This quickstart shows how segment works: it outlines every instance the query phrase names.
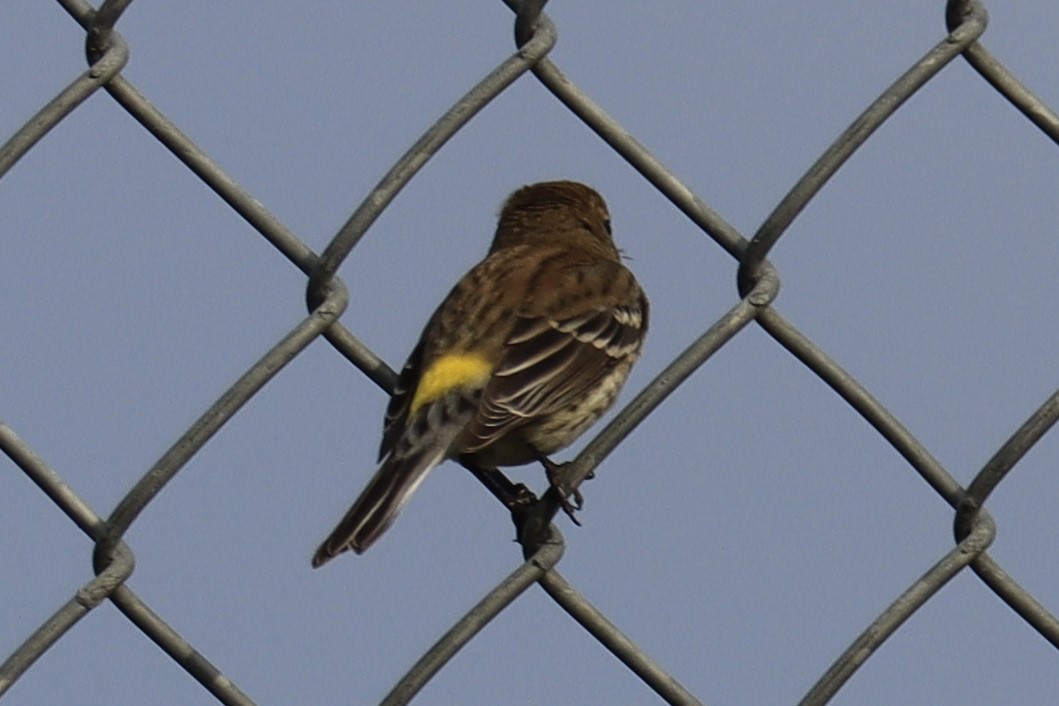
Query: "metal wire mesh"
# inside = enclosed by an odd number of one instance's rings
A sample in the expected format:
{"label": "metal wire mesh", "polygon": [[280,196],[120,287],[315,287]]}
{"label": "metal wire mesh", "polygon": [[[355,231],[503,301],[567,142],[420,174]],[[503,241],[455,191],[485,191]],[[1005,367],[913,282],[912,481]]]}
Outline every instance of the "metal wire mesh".
{"label": "metal wire mesh", "polygon": [[[249,704],[254,702],[124,584],[134,566],[134,551],[123,541],[128,530],[195,453],[314,340],[323,337],[372,381],[389,390],[395,373],[338,321],[350,300],[336,273],[367,230],[423,165],[485,106],[525,73],[531,73],[559,100],[737,261],[741,300],[656,376],[588,445],[566,470],[566,485],[576,488],[618,444],[714,353],[754,322],[815,374],[864,418],[954,510],[955,547],[914,580],[848,647],[802,699],[801,704],[826,704],[883,642],[967,566],[1049,644],[1059,648],[1059,621],[987,554],[996,529],[984,503],[1007,474],[1059,418],[1059,391],[1047,399],[995,454],[965,489],[899,421],[824,351],[793,326],[774,307],[781,279],[766,257],[796,217],[843,164],[896,110],[959,55],[1048,138],[1059,144],[1059,118],[990,55],[978,40],[987,27],[987,13],[979,2],[952,0],[945,9],[949,33],[884,91],[817,160],[775,208],[751,239],[746,239],[698,197],[546,58],[555,43],[555,27],[541,11],[545,2],[505,0],[515,14],[516,51],[461,98],[392,167],[318,256],[235,182],[120,74],[129,59],[126,44],[113,28],[130,2],[105,2],[97,11],[81,0],[60,0],[61,6],[86,30],[89,67],[0,148],[0,178],[56,126],[101,87],[308,278],[308,315],[241,376],[142,477],[105,519],[97,514],[9,426],[0,423],[0,447],[94,543],[94,576],[0,665],[0,696],[86,614],[108,600],[223,704]],[[565,545],[553,525],[544,540],[525,546],[526,561],[505,578],[447,632],[398,683],[383,704],[404,704],[492,619],[535,583],[666,702],[683,704],[700,702],[594,607],[556,569]],[[546,496],[533,520],[546,528],[556,509],[555,498]]]}

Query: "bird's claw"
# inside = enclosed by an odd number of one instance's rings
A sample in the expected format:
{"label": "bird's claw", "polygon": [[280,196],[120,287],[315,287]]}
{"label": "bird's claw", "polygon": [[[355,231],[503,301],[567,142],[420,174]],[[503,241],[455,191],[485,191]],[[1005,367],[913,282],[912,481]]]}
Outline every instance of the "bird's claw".
{"label": "bird's claw", "polygon": [[[579,490],[575,490],[563,496],[564,490],[559,486],[554,486],[560,495],[560,507],[564,512],[576,526],[581,527],[581,523],[575,514],[576,511],[580,511],[583,507],[583,497]],[[574,501],[571,503],[570,498]]]}
{"label": "bird's claw", "polygon": [[542,457],[541,461],[545,468],[548,481],[558,494],[560,507],[576,526],[582,526],[575,513],[583,508],[584,502],[583,496],[579,489],[567,490],[562,481],[562,469],[567,465],[566,463],[558,464]]}

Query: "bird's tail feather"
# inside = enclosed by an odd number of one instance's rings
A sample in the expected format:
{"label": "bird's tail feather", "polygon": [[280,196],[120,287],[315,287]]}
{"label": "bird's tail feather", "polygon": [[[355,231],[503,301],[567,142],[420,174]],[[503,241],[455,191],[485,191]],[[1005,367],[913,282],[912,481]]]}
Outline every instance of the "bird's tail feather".
{"label": "bird's tail feather", "polygon": [[392,523],[400,511],[431,469],[443,460],[445,449],[436,447],[417,450],[405,456],[391,456],[381,466],[349,510],[330,534],[317,549],[312,560],[312,565],[315,569],[349,548],[359,554],[365,552]]}
{"label": "bird's tail feather", "polygon": [[350,549],[359,554],[367,550],[387,529],[432,468],[443,461],[452,445],[474,415],[481,389],[454,390],[427,404],[403,425],[403,430],[378,470],[347,513],[315,552],[311,563],[315,569],[339,554]]}

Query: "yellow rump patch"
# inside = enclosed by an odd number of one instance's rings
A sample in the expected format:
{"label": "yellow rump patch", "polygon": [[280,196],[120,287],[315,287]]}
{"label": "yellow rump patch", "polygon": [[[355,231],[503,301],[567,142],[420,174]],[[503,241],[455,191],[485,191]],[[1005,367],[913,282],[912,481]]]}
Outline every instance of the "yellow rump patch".
{"label": "yellow rump patch", "polygon": [[473,387],[482,384],[490,376],[493,366],[480,355],[473,353],[448,354],[436,360],[421,376],[410,407],[409,414],[413,415],[424,405],[432,402],[453,389]]}

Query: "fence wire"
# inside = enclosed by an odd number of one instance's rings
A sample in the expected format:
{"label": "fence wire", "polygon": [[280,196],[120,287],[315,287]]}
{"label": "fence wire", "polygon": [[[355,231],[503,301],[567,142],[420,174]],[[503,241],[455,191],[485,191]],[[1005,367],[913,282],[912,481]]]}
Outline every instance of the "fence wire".
{"label": "fence wire", "polygon": [[[738,262],[739,302],[668,365],[600,432],[565,470],[564,485],[574,489],[649,414],[714,353],[754,322],[815,374],[862,416],[954,510],[955,547],[919,576],[845,650],[800,701],[805,706],[827,703],[878,647],[958,573],[968,567],[1017,614],[1052,645],[1059,648],[1059,622],[991,558],[987,551],[996,531],[984,502],[1015,464],[1059,419],[1059,391],[1047,399],[996,453],[965,489],[898,420],[826,353],[788,322],[774,306],[781,279],[766,257],[799,213],[843,164],[899,106],[960,55],[998,92],[1053,141],[1059,144],[1059,118],[989,54],[979,40],[988,23],[984,6],[972,0],[950,0],[944,12],[949,33],[884,91],[810,167],[749,240],[711,209],[546,58],[557,38],[552,22],[541,12],[545,2],[504,0],[515,13],[516,51],[461,98],[392,167],[319,255],[294,235],[149,102],[121,73],[130,55],[115,27],[131,0],[106,1],[97,11],[81,0],[57,0],[85,31],[89,67],[0,148],[0,178],[54,127],[101,87],[307,277],[309,314],[241,376],[140,479],[105,519],[97,514],[7,425],[0,423],[0,448],[94,543],[94,578],[85,584],[0,665],[0,696],[87,613],[108,600],[224,705],[255,703],[124,584],[134,567],[134,552],[123,540],[126,532],[188,460],[297,355],[321,335],[373,382],[390,391],[395,372],[337,320],[348,304],[348,294],[335,272],[386,207],[446,141],[523,74],[530,72],[556,97]],[[526,559],[430,648],[382,702],[406,704],[454,654],[531,585],[540,585],[550,597],[662,698],[677,705],[700,702],[575,590],[555,569],[563,553],[562,537],[550,522],[558,506],[550,490],[521,522],[540,531],[521,533]]]}

